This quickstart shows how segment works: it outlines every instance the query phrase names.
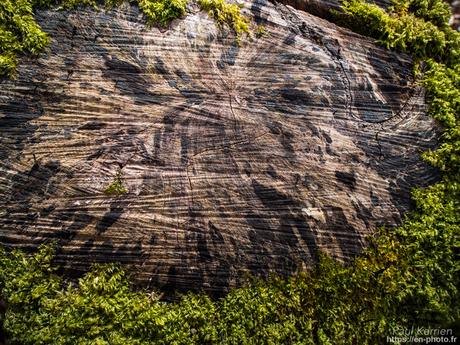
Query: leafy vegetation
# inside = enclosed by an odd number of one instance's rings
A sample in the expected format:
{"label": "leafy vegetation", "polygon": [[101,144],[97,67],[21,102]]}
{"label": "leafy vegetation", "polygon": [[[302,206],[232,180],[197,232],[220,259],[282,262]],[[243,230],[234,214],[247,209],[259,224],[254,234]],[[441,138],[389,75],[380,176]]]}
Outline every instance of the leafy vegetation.
{"label": "leafy vegetation", "polygon": [[222,0],[198,0],[198,4],[203,10],[208,11],[209,15],[214,18],[218,25],[227,25],[235,31],[238,40],[243,33],[249,34],[249,19],[241,14],[240,7],[236,4],[229,4]]}
{"label": "leafy vegetation", "polygon": [[255,31],[255,34],[256,38],[260,38],[266,34],[266,30],[264,26],[262,25],[258,25]]}
{"label": "leafy vegetation", "polygon": [[426,69],[422,82],[427,91],[431,115],[440,121],[444,126],[444,132],[441,139],[441,144],[436,151],[429,151],[424,153],[424,158],[443,172],[445,183],[458,192],[460,177],[460,122],[459,118],[460,110],[460,64],[456,64],[451,68],[431,60],[427,60]]}
{"label": "leafy vegetation", "polygon": [[121,172],[119,171],[116,175],[113,181],[104,191],[105,194],[110,195],[114,195],[119,196],[124,194],[127,193],[127,189],[124,186],[121,177]]}
{"label": "leafy vegetation", "polygon": [[[452,67],[456,65],[460,59],[460,34],[450,28],[447,22],[450,16],[449,6],[438,0],[396,0],[394,5],[387,11],[374,4],[369,4],[362,0],[343,1],[343,9],[346,15],[342,19],[342,23],[357,32],[376,38],[378,42],[388,48],[394,48],[409,53],[416,58],[425,60],[430,58]],[[428,17],[432,21],[426,21]]]}
{"label": "leafy vegetation", "polygon": [[148,24],[154,24],[158,23],[163,26],[167,25],[171,21],[184,15],[186,10],[186,0],[140,0],[138,4],[140,9],[143,11],[147,18]]}
{"label": "leafy vegetation", "polygon": [[309,271],[284,279],[274,277],[267,281],[255,280],[216,301],[212,301],[205,295],[187,294],[177,303],[164,303],[142,291],[133,292],[124,273],[117,265],[97,265],[79,281],[78,285],[67,284],[54,273],[52,246],[44,246],[32,257],[18,251],[0,251],[0,287],[9,307],[3,322],[13,344],[322,344],[348,344],[373,345],[381,343],[394,327],[460,327],[459,267],[460,195],[460,130],[459,126],[460,90],[459,37],[445,24],[448,15],[441,1],[403,0],[387,11],[357,0],[344,3],[345,23],[356,30],[374,36],[382,45],[410,53],[419,60],[421,83],[426,87],[430,114],[444,126],[439,149],[424,153],[424,157],[441,171],[441,181],[429,187],[412,191],[417,209],[396,229],[381,229],[369,241],[369,247],[346,266],[321,254],[318,265]]}
{"label": "leafy vegetation", "polygon": [[0,75],[5,75],[9,77],[14,77],[17,64],[17,54],[25,52],[29,53],[33,55],[38,55],[41,51],[48,43],[48,36],[43,32],[35,21],[33,15],[33,5],[30,0],[2,0],[0,4]]}
{"label": "leafy vegetation", "polygon": [[451,13],[449,6],[447,2],[432,0],[393,0],[394,6],[390,11],[400,14],[407,14],[408,12],[412,13],[417,17],[434,24],[442,29],[447,28]]}

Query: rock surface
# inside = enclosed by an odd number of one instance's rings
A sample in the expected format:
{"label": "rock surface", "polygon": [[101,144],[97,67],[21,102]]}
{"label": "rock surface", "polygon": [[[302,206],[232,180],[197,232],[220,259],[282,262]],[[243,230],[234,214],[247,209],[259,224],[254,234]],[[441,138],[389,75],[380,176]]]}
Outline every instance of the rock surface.
{"label": "rock surface", "polygon": [[452,28],[458,31],[460,31],[460,0],[450,0],[446,1],[448,2],[451,8],[452,14],[451,18],[449,22]]}
{"label": "rock surface", "polygon": [[[319,248],[342,260],[359,253],[365,242],[364,237],[381,225],[395,226],[410,207],[409,191],[413,186],[430,184],[437,176],[420,159],[419,152],[436,145],[436,126],[425,113],[424,91],[413,84],[411,59],[377,47],[372,41],[343,29],[317,17],[277,3],[260,1],[244,3],[244,12],[265,28],[264,36],[236,44],[233,35],[217,29],[209,16],[190,5],[187,17],[174,21],[168,30],[148,29],[135,6],[106,12],[83,10],[76,12],[39,12],[39,22],[52,39],[51,49],[38,60],[22,60],[17,81],[0,81],[0,242],[6,245],[30,249],[46,240],[59,240],[58,262],[71,277],[83,273],[92,262],[118,261],[130,266],[134,277],[145,286],[167,290],[200,289],[218,293],[241,283],[245,272],[261,275],[271,272],[289,274],[314,262]],[[119,171],[128,193],[116,198],[103,193]]]}

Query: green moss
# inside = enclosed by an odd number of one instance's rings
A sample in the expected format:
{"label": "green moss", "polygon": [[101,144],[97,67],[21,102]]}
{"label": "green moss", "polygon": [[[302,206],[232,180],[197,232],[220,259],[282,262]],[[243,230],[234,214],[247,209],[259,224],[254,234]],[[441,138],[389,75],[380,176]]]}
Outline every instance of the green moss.
{"label": "green moss", "polygon": [[241,8],[236,4],[231,4],[227,3],[223,0],[198,0],[198,4],[203,10],[208,12],[211,17],[216,21],[218,25],[222,26],[226,25],[232,29],[236,33],[238,40],[243,33],[249,34],[249,19],[241,14]]}
{"label": "green moss", "polygon": [[12,79],[15,77],[17,64],[17,60],[16,55],[12,52],[5,52],[1,54],[0,55],[0,76],[7,76],[7,77]]}
{"label": "green moss", "polygon": [[[389,10],[388,12],[374,4],[369,4],[362,0],[343,1],[343,8],[345,15],[342,23],[355,31],[377,39],[379,43],[388,48],[394,48],[409,53],[419,59],[431,58],[439,62],[443,62],[449,66],[457,64],[460,58],[460,33],[456,32],[449,27],[445,21],[443,26],[439,22],[450,16],[432,11],[425,10],[420,14],[409,12],[411,1],[400,2]],[[426,21],[423,17],[435,17],[437,22]],[[440,0],[436,0],[437,4],[443,2]],[[438,6],[445,8],[444,4]]]}
{"label": "green moss", "polygon": [[104,191],[105,194],[110,195],[114,195],[119,196],[124,194],[127,193],[127,190],[124,186],[121,177],[121,172],[118,172],[113,181]]}
{"label": "green moss", "polygon": [[457,128],[459,123],[458,117],[460,113],[460,63],[450,68],[441,63],[438,63],[431,59],[430,59],[425,62],[424,71],[422,79],[422,83],[427,91],[428,96],[429,110],[432,116],[441,121],[446,128]]}
{"label": "green moss", "polygon": [[263,37],[266,33],[266,30],[264,26],[262,25],[258,25],[255,32],[256,37],[259,38]]}
{"label": "green moss", "polygon": [[174,19],[178,18],[185,15],[186,7],[187,0],[139,0],[139,6],[147,18],[147,22],[152,25],[157,23],[164,26],[168,24]]}
{"label": "green moss", "polygon": [[32,4],[27,0],[3,0],[0,4],[0,76],[5,75],[11,78],[14,77],[17,64],[17,55],[23,53],[28,53],[37,56],[48,43],[48,38],[46,34],[40,30],[40,28],[33,18],[33,11]]}
{"label": "green moss", "polygon": [[451,16],[451,12],[448,3],[443,1],[435,0],[393,0],[394,6],[390,10],[391,12],[398,13],[411,13],[415,16],[427,22],[431,22],[433,24],[443,29],[448,27],[448,22]]}

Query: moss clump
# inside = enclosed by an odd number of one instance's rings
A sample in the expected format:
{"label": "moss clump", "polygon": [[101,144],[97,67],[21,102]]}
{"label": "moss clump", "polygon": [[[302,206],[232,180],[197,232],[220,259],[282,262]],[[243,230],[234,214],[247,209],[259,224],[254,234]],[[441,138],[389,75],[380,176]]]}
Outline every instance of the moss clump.
{"label": "moss clump", "polygon": [[[444,126],[444,131],[441,137],[441,145],[434,151],[430,150],[424,153],[424,158],[433,165],[440,169],[444,176],[445,183],[451,188],[453,192],[457,189],[460,190],[460,122],[459,118],[460,112],[460,63],[450,68],[431,59],[426,62],[422,83],[427,91],[427,97],[429,105],[429,110],[432,116],[441,122]],[[456,201],[460,202],[460,198]]]}
{"label": "moss clump", "polygon": [[[430,58],[450,66],[457,64],[460,58],[460,34],[451,29],[445,20],[450,16],[444,12],[449,8],[440,0],[434,0],[430,3],[438,4],[430,7],[420,0],[399,0],[387,11],[374,4],[370,4],[362,0],[343,1],[343,10],[346,15],[343,19],[342,23],[355,31],[377,39],[379,43],[388,48],[394,48],[409,53],[417,59],[425,59]],[[435,21],[427,21],[426,18],[431,18]],[[415,12],[411,12],[410,8],[414,8]]]}
{"label": "moss clump", "polygon": [[150,25],[159,24],[163,26],[168,24],[173,20],[182,16],[185,15],[186,9],[187,0],[140,0],[138,4],[140,8],[146,16],[147,20]]}
{"label": "moss clump", "polygon": [[258,25],[255,31],[255,34],[256,38],[260,38],[264,36],[266,34],[266,30],[264,26],[262,25]]}
{"label": "moss clump", "polygon": [[390,12],[402,14],[412,13],[416,17],[422,19],[435,25],[442,29],[443,29],[448,27],[448,22],[451,16],[451,12],[448,3],[443,1],[435,0],[393,0],[394,5],[393,8],[390,8]]}
{"label": "moss clump", "polygon": [[47,46],[49,40],[46,34],[40,29],[33,16],[33,3],[29,0],[2,0],[0,3],[0,76],[5,75],[11,78],[14,78],[17,65],[17,55],[23,53],[28,53],[36,56],[41,52],[43,48]]}
{"label": "moss clump", "polygon": [[249,19],[241,14],[241,8],[236,4],[231,4],[227,3],[223,0],[198,0],[199,6],[205,11],[216,21],[218,25],[222,26],[226,25],[232,29],[236,34],[238,40],[243,33],[249,34]]}
{"label": "moss clump", "polygon": [[121,177],[121,172],[118,172],[113,181],[104,191],[105,194],[110,195],[114,195],[119,196],[124,194],[127,193],[127,189],[124,186]]}

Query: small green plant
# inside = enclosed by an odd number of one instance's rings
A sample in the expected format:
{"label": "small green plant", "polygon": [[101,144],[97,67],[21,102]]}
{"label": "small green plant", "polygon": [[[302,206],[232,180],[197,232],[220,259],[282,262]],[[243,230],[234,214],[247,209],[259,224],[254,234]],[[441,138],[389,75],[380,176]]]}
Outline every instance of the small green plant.
{"label": "small green plant", "polygon": [[226,25],[232,29],[236,33],[238,41],[240,38],[243,33],[249,34],[249,19],[241,14],[241,8],[236,4],[231,4],[227,3],[223,0],[198,0],[198,3],[202,10],[207,11],[210,16],[216,21],[218,25],[222,26]]}
{"label": "small green plant", "polygon": [[264,26],[262,25],[258,25],[256,29],[255,34],[256,38],[260,38],[264,36],[266,34],[266,30]]}
{"label": "small green plant", "polygon": [[184,15],[186,11],[187,0],[140,0],[138,4],[140,9],[142,10],[146,17],[149,24],[152,25],[157,23],[163,26],[167,25],[171,21]]}
{"label": "small green plant", "polygon": [[17,58],[14,52],[8,51],[10,52],[2,52],[2,54],[0,54],[0,76],[6,76],[12,79],[14,79],[16,72],[17,62]]}
{"label": "small green plant", "polygon": [[127,193],[127,189],[124,186],[121,177],[121,172],[119,171],[116,175],[113,181],[104,191],[105,194],[110,195],[114,195],[119,196],[124,194]]}
{"label": "small green plant", "polygon": [[460,182],[460,122],[459,118],[460,112],[460,63],[452,68],[450,68],[431,59],[426,62],[426,70],[423,76],[422,84],[427,91],[429,103],[429,110],[433,117],[440,121],[444,126],[444,132],[441,138],[441,144],[435,151],[429,150],[423,154],[424,158],[433,165],[440,169],[450,179],[448,185],[452,187],[456,185]]}

